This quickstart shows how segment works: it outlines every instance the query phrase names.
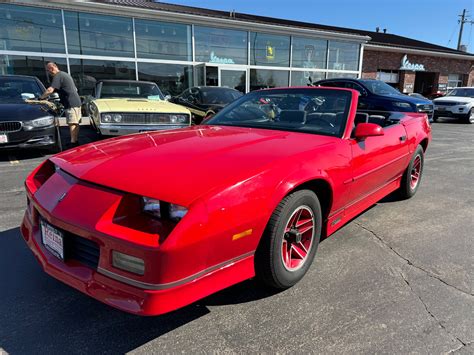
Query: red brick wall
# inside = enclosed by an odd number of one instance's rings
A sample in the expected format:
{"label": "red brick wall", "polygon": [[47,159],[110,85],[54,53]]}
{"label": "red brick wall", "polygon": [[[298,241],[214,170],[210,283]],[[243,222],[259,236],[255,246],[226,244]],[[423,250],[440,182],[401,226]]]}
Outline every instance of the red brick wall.
{"label": "red brick wall", "polygon": [[[474,60],[466,60],[429,56],[408,54],[408,59],[410,63],[419,64],[423,64],[427,72],[433,72],[438,73],[437,78],[438,83],[448,83],[448,74],[463,74],[465,78],[463,85],[474,86]],[[362,78],[376,78],[377,70],[398,70],[401,66],[401,61],[405,53],[374,51],[365,48],[363,55]],[[415,76],[409,75],[410,71],[400,71],[400,90],[403,90],[403,84],[412,82]]]}

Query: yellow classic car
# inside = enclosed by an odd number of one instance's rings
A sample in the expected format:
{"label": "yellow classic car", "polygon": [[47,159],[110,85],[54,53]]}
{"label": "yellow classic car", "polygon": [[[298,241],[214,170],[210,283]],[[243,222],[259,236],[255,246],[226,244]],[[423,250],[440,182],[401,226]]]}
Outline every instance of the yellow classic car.
{"label": "yellow classic car", "polygon": [[181,106],[166,101],[157,84],[152,82],[121,80],[103,80],[96,83],[94,97],[86,104],[92,126],[102,135],[121,135],[152,130],[162,130],[186,127],[191,124],[191,114],[189,110]]}

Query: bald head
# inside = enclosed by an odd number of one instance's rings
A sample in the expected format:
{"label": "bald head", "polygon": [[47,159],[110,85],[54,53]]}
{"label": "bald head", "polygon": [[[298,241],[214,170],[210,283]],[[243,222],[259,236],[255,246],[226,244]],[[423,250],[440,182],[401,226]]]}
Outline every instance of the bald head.
{"label": "bald head", "polygon": [[52,62],[48,62],[46,66],[47,71],[52,75],[54,75],[58,73],[60,71],[56,63]]}

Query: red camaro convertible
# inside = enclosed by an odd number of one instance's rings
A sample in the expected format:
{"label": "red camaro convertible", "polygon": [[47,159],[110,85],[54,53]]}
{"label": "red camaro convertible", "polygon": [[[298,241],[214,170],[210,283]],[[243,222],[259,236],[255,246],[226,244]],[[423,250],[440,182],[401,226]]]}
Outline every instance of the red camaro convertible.
{"label": "red camaro convertible", "polygon": [[314,259],[320,238],[331,234],[384,196],[396,190],[403,199],[413,196],[420,185],[424,153],[431,138],[430,128],[426,114],[400,113],[373,115],[357,112],[358,92],[347,89],[325,88],[285,88],[258,91],[247,94],[225,108],[203,125],[164,132],[150,132],[101,141],[55,155],[33,171],[26,181],[28,204],[21,230],[23,237],[47,273],[69,285],[107,304],[128,312],[144,315],[157,315],[182,307],[219,290],[255,276],[270,286],[281,289],[291,287],[304,276]]}

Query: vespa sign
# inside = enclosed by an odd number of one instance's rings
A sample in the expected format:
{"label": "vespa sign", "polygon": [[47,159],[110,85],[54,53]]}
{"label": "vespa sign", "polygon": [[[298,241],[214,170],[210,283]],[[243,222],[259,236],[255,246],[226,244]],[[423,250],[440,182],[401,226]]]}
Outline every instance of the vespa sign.
{"label": "vespa sign", "polygon": [[416,64],[409,62],[407,55],[405,54],[402,59],[401,64],[400,70],[420,71],[425,71],[424,65],[422,64]]}

